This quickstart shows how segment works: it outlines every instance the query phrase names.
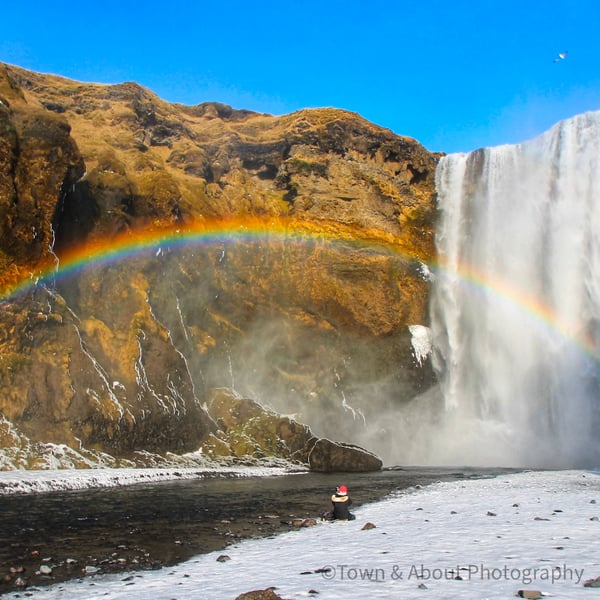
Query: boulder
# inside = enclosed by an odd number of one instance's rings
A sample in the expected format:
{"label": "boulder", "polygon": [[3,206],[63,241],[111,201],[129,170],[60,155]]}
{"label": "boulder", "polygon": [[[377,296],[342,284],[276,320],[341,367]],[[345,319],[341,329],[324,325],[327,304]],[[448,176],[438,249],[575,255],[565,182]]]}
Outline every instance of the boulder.
{"label": "boulder", "polygon": [[336,442],[323,438],[315,443],[309,455],[309,466],[312,471],[323,472],[358,472],[377,471],[381,469],[383,465],[382,460],[374,454],[358,446]]}

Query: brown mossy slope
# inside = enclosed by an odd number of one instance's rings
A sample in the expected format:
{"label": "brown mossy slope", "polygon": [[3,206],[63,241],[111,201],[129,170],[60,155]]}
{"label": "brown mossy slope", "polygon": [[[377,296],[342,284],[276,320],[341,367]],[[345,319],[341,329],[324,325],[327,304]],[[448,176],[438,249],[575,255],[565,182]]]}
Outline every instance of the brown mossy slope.
{"label": "brown mossy slope", "polygon": [[400,137],[349,112],[335,109],[310,109],[279,117],[237,110],[211,102],[192,107],[170,104],[136,84],[101,85],[81,84],[53,76],[37,74],[5,66],[5,85],[23,100],[15,104],[15,112],[41,110],[67,123],[83,158],[87,173],[85,179],[99,206],[92,230],[104,236],[116,229],[153,222],[247,214],[288,216],[311,221],[328,220],[390,232],[425,259],[432,254],[433,176],[437,157],[409,138]]}

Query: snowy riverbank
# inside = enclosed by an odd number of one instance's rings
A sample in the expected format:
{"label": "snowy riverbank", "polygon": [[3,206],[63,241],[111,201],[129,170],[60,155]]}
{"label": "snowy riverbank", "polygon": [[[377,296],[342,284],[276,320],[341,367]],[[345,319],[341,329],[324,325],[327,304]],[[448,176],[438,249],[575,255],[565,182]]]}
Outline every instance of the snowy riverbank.
{"label": "snowy riverbank", "polygon": [[272,462],[263,466],[247,466],[243,465],[188,468],[113,468],[46,470],[17,470],[0,472],[0,495],[11,494],[37,493],[96,488],[117,487],[139,483],[148,483],[184,479],[201,479],[211,477],[254,477],[275,476],[307,471],[297,465],[283,461]]}
{"label": "snowy riverbank", "polygon": [[[600,558],[594,550],[600,530],[600,475],[596,472],[574,471],[552,471],[502,475],[490,479],[445,482],[406,491],[390,499],[360,507],[355,522],[323,524],[260,540],[249,540],[230,547],[226,553],[231,560],[217,561],[220,552],[201,555],[179,565],[158,571],[111,575],[96,575],[42,589],[27,589],[32,598],[107,598],[116,599],[157,598],[233,600],[241,592],[275,586],[282,597],[298,599],[316,596],[322,600],[357,597],[419,599],[507,599],[521,589],[537,589],[556,598],[600,598],[600,590],[583,587],[585,581],[600,576]],[[361,530],[367,521],[376,524],[375,529]]]}

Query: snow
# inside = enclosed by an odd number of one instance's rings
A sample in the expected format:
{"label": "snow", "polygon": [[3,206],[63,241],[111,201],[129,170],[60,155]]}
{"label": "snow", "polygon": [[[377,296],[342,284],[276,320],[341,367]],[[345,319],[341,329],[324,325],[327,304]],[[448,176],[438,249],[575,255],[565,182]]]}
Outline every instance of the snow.
{"label": "snow", "polygon": [[[98,574],[47,588],[28,589],[25,593],[39,599],[61,598],[160,599],[232,599],[243,592],[275,586],[280,597],[294,599],[317,597],[321,600],[375,598],[488,600],[512,598],[518,590],[538,590],[557,599],[600,598],[600,590],[583,587],[584,581],[600,576],[600,557],[595,550],[600,529],[600,473],[588,471],[536,471],[477,480],[442,482],[420,489],[410,489],[388,499],[356,509],[357,521],[321,523],[266,539],[241,542],[226,549],[230,560],[218,562],[219,552],[197,556],[172,568],[115,575]],[[367,521],[377,525],[371,530],[361,530]],[[23,597],[23,591],[10,597]]]}
{"label": "snow", "polygon": [[200,479],[208,477],[259,477],[285,475],[294,472],[301,472],[300,467],[280,461],[282,466],[249,466],[237,465],[233,467],[222,466],[190,468],[109,468],[42,470],[26,470],[0,471],[0,495],[36,493],[94,488],[117,487],[139,483],[146,483],[182,479]]}
{"label": "snow", "polygon": [[408,328],[411,334],[411,342],[417,363],[421,366],[432,351],[432,345],[431,330],[425,326],[416,324],[408,326]]}

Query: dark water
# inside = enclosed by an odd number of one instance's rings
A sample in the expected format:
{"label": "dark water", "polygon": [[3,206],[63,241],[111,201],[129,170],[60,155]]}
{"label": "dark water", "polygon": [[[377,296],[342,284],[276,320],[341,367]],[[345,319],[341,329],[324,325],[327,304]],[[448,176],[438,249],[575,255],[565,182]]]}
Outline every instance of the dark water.
{"label": "dark water", "polygon": [[[411,469],[388,469],[376,473],[328,475],[311,473],[265,478],[190,480],[134,485],[120,488],[50,493],[20,496],[0,496],[0,594],[31,585],[42,585],[82,576],[91,571],[115,572],[158,568],[180,562],[198,554],[221,549],[244,538],[269,536],[292,528],[291,519],[316,518],[330,507],[330,497],[338,484],[347,484],[355,508],[411,486],[426,485],[435,481],[492,476],[505,471],[488,469]],[[52,569],[50,574],[39,573],[42,564]]]}

